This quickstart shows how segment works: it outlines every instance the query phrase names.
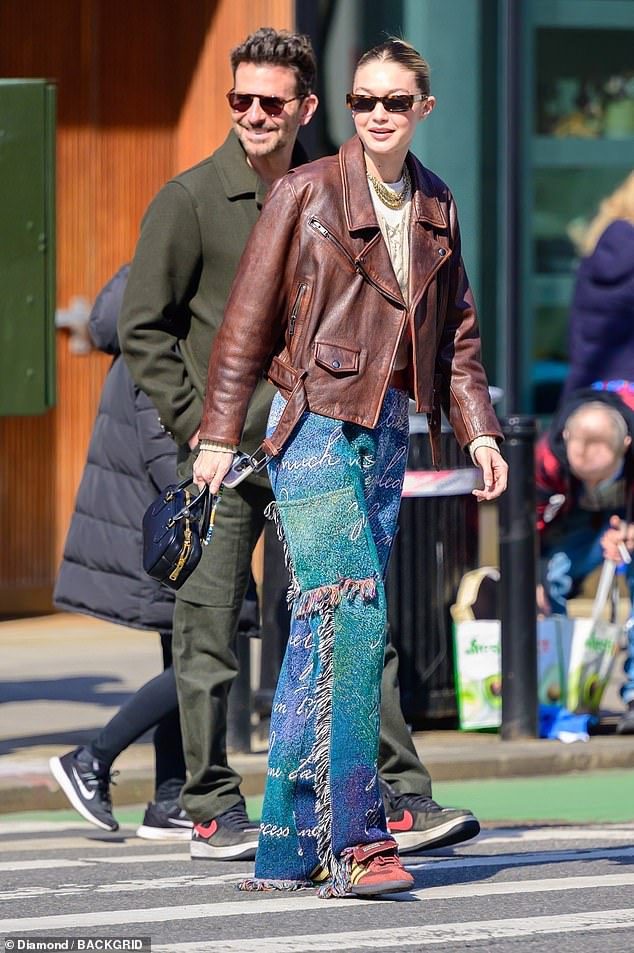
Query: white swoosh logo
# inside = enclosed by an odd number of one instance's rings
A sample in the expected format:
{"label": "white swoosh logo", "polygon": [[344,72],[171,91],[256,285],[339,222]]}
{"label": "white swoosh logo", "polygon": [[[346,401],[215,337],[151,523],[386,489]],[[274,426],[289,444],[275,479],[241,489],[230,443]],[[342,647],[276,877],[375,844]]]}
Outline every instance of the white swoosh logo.
{"label": "white swoosh logo", "polygon": [[76,784],[83,798],[87,800],[92,800],[95,796],[96,792],[96,788],[90,791],[86,788],[81,779],[74,766],[72,766],[72,773]]}
{"label": "white swoosh logo", "polygon": [[169,824],[185,827],[192,827],[193,823],[192,821],[175,818],[169,818]]}

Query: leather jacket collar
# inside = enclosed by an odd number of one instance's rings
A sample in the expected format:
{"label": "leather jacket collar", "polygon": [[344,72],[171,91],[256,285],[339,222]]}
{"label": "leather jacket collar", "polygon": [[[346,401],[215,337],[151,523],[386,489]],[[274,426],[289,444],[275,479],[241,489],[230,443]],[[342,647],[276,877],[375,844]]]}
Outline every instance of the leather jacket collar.
{"label": "leather jacket collar", "polygon": [[[378,225],[369,191],[362,145],[358,136],[354,136],[342,145],[339,154],[343,184],[344,204],[347,225],[351,232],[368,228],[378,229]],[[428,223],[440,228],[446,228],[448,224],[431,183],[425,177],[421,166],[413,161],[412,155],[408,152],[406,160],[412,181],[412,217],[415,221]]]}

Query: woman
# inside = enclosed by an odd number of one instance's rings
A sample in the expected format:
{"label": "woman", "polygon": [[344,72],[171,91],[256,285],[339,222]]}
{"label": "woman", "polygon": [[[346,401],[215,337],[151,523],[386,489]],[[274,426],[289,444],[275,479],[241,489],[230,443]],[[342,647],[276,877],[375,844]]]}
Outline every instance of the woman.
{"label": "woman", "polygon": [[176,482],[176,446],[162,429],[153,403],[134,385],[120,352],[117,325],[130,266],[124,264],[102,289],[89,316],[90,337],[97,348],[113,357],[104,385],[53,597],[56,608],[86,614],[121,625],[159,633],[164,671],[141,687],[85,745],[50,760],[50,769],[72,806],[87,820],[104,830],[116,831],[119,825],[112,812],[110,792],[111,767],[119,754],[148,730],[154,727],[155,771],[155,793],[136,834],[147,839],[190,839],[192,823],[177,802],[186,775],[171,647],[172,635],[173,593],[146,575],[142,565],[141,521],[144,511],[164,486]]}
{"label": "woman", "polygon": [[602,201],[598,211],[578,242],[582,257],[576,277],[569,321],[569,346],[570,366],[561,403],[576,389],[590,386],[597,380],[632,380],[634,376],[634,170],[613,193]]}
{"label": "woman", "polygon": [[414,881],[399,862],[395,842],[388,834],[377,779],[380,683],[386,625],[384,578],[396,525],[407,452],[409,393],[429,415],[435,445],[442,403],[462,445],[470,447],[484,473],[485,490],[475,492],[480,499],[494,499],[506,486],[506,466],[496,446],[500,435],[479,358],[479,335],[470,291],[460,256],[460,242],[454,203],[444,184],[407,152],[417,125],[434,109],[427,64],[409,44],[391,39],[360,58],[349,99],[357,134],[338,153],[290,173],[274,185],[244,254],[211,359],[195,479],[216,491],[230,466],[250,395],[263,368],[277,388],[265,444],[275,499],[271,514],[286,545],[290,573],[291,631],[273,708],[268,775],[254,880],[243,885],[252,889],[287,888],[330,878],[321,895],[370,895],[408,889]]}

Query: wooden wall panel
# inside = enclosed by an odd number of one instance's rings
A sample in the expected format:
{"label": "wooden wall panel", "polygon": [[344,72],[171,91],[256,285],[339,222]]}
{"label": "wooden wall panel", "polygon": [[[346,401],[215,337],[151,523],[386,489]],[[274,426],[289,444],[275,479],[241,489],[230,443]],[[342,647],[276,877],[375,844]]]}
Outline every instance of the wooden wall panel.
{"label": "wooden wall panel", "polygon": [[[141,216],[151,197],[171,175],[203,158],[224,139],[229,121],[224,95],[231,82],[228,50],[258,26],[292,26],[293,0],[202,0],[177,6],[169,0],[2,0],[0,7],[0,75],[7,77],[46,77],[58,85],[57,186],[57,304],[66,309],[74,296],[92,301],[103,284],[133,252]],[[110,359],[98,353],[79,355],[71,352],[68,331],[58,331],[58,396],[56,409],[39,418],[0,418],[0,523],[5,544],[0,552],[0,613],[46,608],[69,521],[102,383]]]}
{"label": "wooden wall panel", "polygon": [[232,0],[220,0],[215,5],[212,28],[207,32],[201,55],[192,74],[191,82],[184,100],[177,130],[176,157],[177,166],[182,169],[187,168],[208,154],[225,139],[230,123],[230,113],[224,96],[233,83],[229,59],[230,50],[237,45],[250,33],[262,26],[293,29],[294,3],[290,0],[251,0],[245,3]]}

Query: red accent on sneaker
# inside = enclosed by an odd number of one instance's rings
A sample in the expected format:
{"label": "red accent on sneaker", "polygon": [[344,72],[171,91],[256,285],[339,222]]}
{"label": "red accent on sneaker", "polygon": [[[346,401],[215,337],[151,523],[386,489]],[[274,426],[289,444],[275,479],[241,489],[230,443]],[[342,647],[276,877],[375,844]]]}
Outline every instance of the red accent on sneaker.
{"label": "red accent on sneaker", "polygon": [[379,855],[396,854],[397,850],[397,845],[395,841],[391,839],[387,839],[382,841],[359,845],[355,846],[352,851],[353,856],[355,860],[361,863],[365,863],[371,858]]}
{"label": "red accent on sneaker", "polygon": [[410,873],[404,869],[395,848],[390,841],[383,841],[378,844],[366,845],[365,855],[362,859],[358,856],[364,848],[356,847],[353,852],[354,857],[350,872],[350,893],[361,896],[368,896],[409,890],[414,885],[414,879]]}
{"label": "red accent on sneaker", "polygon": [[217,822],[215,819],[210,821],[208,827],[203,824],[195,824],[194,829],[201,837],[205,838],[209,838],[215,834],[218,828]]}
{"label": "red accent on sneaker", "polygon": [[414,818],[410,811],[404,809],[403,816],[400,820],[395,820],[388,818],[388,829],[391,833],[393,831],[400,832],[409,831],[413,829],[414,825]]}

